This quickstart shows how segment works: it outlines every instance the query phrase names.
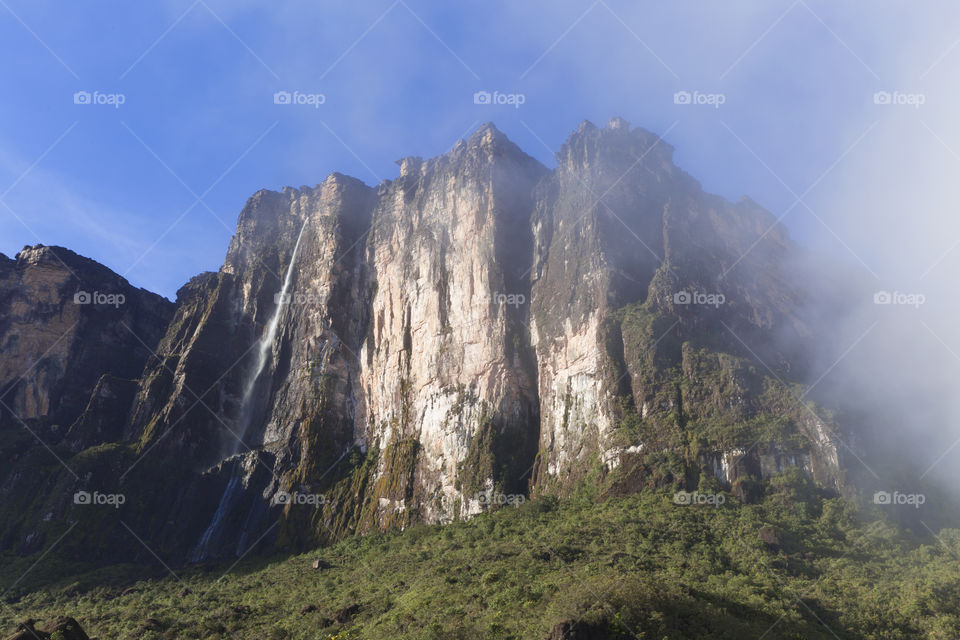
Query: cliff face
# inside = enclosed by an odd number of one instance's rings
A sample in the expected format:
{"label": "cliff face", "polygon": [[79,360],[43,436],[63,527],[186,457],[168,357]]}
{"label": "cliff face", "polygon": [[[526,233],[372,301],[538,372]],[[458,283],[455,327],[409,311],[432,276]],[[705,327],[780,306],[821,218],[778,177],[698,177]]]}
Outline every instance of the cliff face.
{"label": "cliff face", "polygon": [[61,463],[75,453],[121,439],[136,382],[171,317],[173,305],[159,296],[136,288],[106,268],[61,247],[27,246],[13,259],[0,255],[0,457],[0,519],[3,523],[0,544],[27,552],[37,549],[42,541],[34,524],[46,515],[37,506],[64,474],[72,478],[74,473]]}
{"label": "cliff face", "polygon": [[[804,290],[785,270],[795,252],[770,214],[747,200],[734,204],[710,195],[672,163],[669,145],[617,118],[602,130],[585,122],[563,146],[551,172],[488,124],[438,159],[401,159],[400,177],[373,187],[335,173],[318,187],[257,192],[245,206],[221,271],[197,276],[179,291],[175,312],[143,292],[129,292],[132,301],[73,339],[70,326],[95,310],[62,303],[74,284],[64,270],[37,248],[0,262],[1,327],[5,402],[24,418],[65,428],[55,447],[67,467],[52,471],[50,496],[1,533],[4,547],[27,548],[76,522],[101,531],[97,548],[110,557],[134,558],[144,553],[119,520],[173,561],[197,560],[278,545],[302,545],[375,529],[469,517],[513,494],[566,493],[579,482],[603,480],[608,491],[629,491],[641,486],[719,482],[749,500],[765,478],[789,465],[803,467],[825,486],[838,488],[843,477],[831,426],[795,400],[793,385],[804,378],[803,348],[812,337],[803,319]],[[123,508],[99,511],[69,502],[75,491],[124,494]],[[145,336],[141,345],[123,342],[123,323]],[[67,550],[90,542],[72,534]],[[33,365],[30,378],[14,377]]]}
{"label": "cliff face", "polygon": [[144,362],[164,331],[173,306],[158,296],[132,287],[124,280],[104,267],[62,248],[39,246],[25,248],[12,260],[0,255],[0,374],[1,398],[7,409],[3,414],[3,421],[23,420],[54,431],[67,428],[81,413],[98,378],[106,373],[130,379],[139,377]]}
{"label": "cliff face", "polygon": [[[364,400],[356,442],[383,450],[402,443],[417,450],[416,461],[408,468],[415,480],[408,493],[385,496],[383,512],[401,512],[413,507],[428,521],[442,521],[480,511],[476,493],[497,484],[523,485],[514,475],[531,465],[536,452],[537,414],[537,371],[526,330],[526,308],[507,302],[530,297],[527,275],[533,242],[528,222],[533,203],[531,188],[547,171],[491,127],[485,127],[444,157],[424,162],[414,159],[403,160],[402,176],[380,192],[367,248],[371,288],[369,331],[358,353],[361,366],[357,393]],[[377,473],[395,474],[399,471],[381,465]]]}
{"label": "cliff face", "polygon": [[[787,396],[779,378],[804,365],[800,352],[810,334],[802,320],[805,291],[784,273],[793,250],[769,213],[747,201],[734,204],[704,193],[696,182],[671,163],[672,148],[655,136],[615,119],[603,130],[585,122],[560,150],[557,170],[543,183],[534,224],[538,238],[534,270],[532,328],[539,360],[541,419],[539,483],[564,485],[589,469],[583,462],[592,455],[615,465],[622,450],[715,449],[725,445],[717,436],[730,434],[738,424],[767,415],[771,420],[789,409],[760,398],[766,387]],[[752,361],[753,387],[735,386],[744,358]],[[696,427],[710,423],[721,431],[703,438]],[[713,377],[720,377],[729,386],[711,389]],[[835,484],[835,472],[822,473],[820,480]],[[709,363],[697,352],[704,348],[711,353]],[[737,474],[733,470],[721,479],[731,483]],[[725,370],[735,361],[737,371]]]}

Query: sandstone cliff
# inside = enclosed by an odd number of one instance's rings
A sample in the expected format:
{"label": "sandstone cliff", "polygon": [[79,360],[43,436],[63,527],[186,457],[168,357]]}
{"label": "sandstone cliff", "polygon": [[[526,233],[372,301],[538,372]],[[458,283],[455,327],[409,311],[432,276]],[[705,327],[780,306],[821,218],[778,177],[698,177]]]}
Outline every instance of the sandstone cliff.
{"label": "sandstone cliff", "polygon": [[[734,204],[709,194],[672,163],[672,149],[655,135],[614,118],[604,129],[584,122],[561,148],[554,171],[524,153],[492,125],[485,125],[448,153],[433,159],[404,158],[397,178],[373,187],[335,173],[315,187],[257,192],[242,211],[223,268],[191,279],[178,293],[175,311],[143,292],[124,290],[132,300],[82,331],[68,328],[94,310],[66,302],[76,284],[46,249],[27,249],[14,261],[0,258],[0,305],[4,305],[0,375],[11,412],[44,425],[57,451],[40,451],[15,433],[21,425],[3,422],[4,443],[13,437],[32,459],[57,453],[65,465],[43,463],[50,490],[14,524],[0,524],[4,548],[31,549],[74,523],[80,524],[64,546],[69,553],[91,545],[103,556],[133,560],[146,553],[120,521],[173,563],[335,539],[349,533],[468,517],[518,494],[567,493],[583,482],[602,482],[608,492],[717,483],[750,500],[770,475],[792,465],[803,468],[825,487],[840,488],[843,466],[830,417],[797,400],[812,336],[803,311],[809,291],[786,268],[797,251],[768,212],[746,199]],[[125,496],[119,509],[76,504],[69,499],[77,490]],[[0,509],[4,509],[29,465],[19,459],[0,480]],[[124,324],[143,337],[142,345],[124,336]],[[33,366],[30,378],[15,376]]]}

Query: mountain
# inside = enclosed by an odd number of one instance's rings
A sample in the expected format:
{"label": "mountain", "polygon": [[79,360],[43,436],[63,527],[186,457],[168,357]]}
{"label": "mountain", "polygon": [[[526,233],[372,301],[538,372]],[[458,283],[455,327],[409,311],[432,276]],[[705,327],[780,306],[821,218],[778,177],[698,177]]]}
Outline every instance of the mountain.
{"label": "mountain", "polygon": [[24,248],[13,260],[0,254],[0,460],[0,514],[3,521],[0,546],[26,555],[43,549],[49,525],[38,527],[39,522],[53,523],[54,514],[67,514],[74,484],[82,481],[76,470],[80,465],[64,462],[95,447],[124,438],[124,420],[138,388],[138,377],[173,315],[173,305],[164,298],[135,287],[102,266],[64,248],[39,246]]}
{"label": "mountain", "polygon": [[460,520],[533,496],[568,496],[585,483],[603,487],[603,497],[634,493],[644,487],[680,487],[705,493],[725,487],[743,502],[756,501],[773,475],[795,466],[828,492],[845,491],[847,475],[836,420],[800,393],[821,343],[807,306],[814,290],[823,296],[824,284],[805,281],[792,267],[800,254],[771,214],[747,198],[735,203],[707,193],[672,162],[672,149],[657,136],[615,117],[604,129],[585,121],[566,141],[550,171],[488,123],[439,158],[402,158],[398,177],[373,187],[334,172],[320,186],[258,192],[245,204],[221,270],[196,276],[178,292],[175,304],[134,288],[101,266],[54,246],[25,248],[14,260],[0,258],[0,377],[4,412],[0,421],[0,455],[10,463],[0,475],[0,549],[28,555],[56,542],[58,554],[100,563],[146,560],[156,554],[172,565],[338,541],[351,534]]}

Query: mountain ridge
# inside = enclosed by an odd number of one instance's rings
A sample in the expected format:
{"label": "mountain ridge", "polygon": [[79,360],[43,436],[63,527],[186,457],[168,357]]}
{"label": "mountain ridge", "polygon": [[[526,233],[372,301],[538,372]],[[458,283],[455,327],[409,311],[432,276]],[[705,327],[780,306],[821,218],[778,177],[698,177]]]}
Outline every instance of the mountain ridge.
{"label": "mountain ridge", "polygon": [[[44,461],[50,475],[39,505],[11,499],[23,470],[0,478],[1,548],[28,551],[70,525],[90,533],[64,542],[64,552],[128,561],[146,553],[119,523],[138,529],[144,542],[175,563],[336,540],[350,534],[465,518],[495,507],[500,496],[568,494],[581,482],[605,482],[617,493],[639,486],[726,486],[746,502],[762,493],[765,481],[783,467],[798,466],[833,492],[844,488],[844,466],[832,418],[793,401],[813,338],[804,316],[809,290],[793,279],[788,266],[797,250],[770,214],[748,199],[734,204],[710,194],[672,162],[673,149],[654,134],[615,118],[602,129],[585,120],[557,152],[558,166],[551,171],[488,123],[438,158],[401,158],[399,176],[372,186],[336,172],[314,187],[259,190],[245,203],[221,270],[194,276],[158,314],[146,340],[137,338],[141,372],[114,377],[103,364],[69,430],[44,432],[43,444],[64,451],[63,465]],[[113,513],[68,501],[77,491],[130,495]],[[25,469],[45,452],[16,441],[13,468]],[[77,280],[61,273],[59,299],[66,300]],[[0,332],[0,353],[26,330]],[[14,414],[0,416],[0,428],[11,434],[18,425]],[[146,293],[130,291],[137,305],[157,304]],[[314,497],[306,504],[277,499],[299,494]],[[107,531],[94,543],[93,526]],[[19,295],[12,285],[0,301]]]}

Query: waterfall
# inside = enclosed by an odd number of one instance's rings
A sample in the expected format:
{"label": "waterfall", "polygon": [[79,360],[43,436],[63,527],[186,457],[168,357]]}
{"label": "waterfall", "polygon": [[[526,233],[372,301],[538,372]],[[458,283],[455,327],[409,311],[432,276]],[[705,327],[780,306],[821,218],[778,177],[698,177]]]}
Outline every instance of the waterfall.
{"label": "waterfall", "polygon": [[296,241],[285,276],[281,290],[276,299],[276,308],[259,343],[257,362],[246,382],[241,404],[241,418],[243,426],[240,434],[241,438],[234,446],[232,453],[237,454],[251,422],[253,408],[251,403],[257,382],[267,364],[271,354],[278,329],[282,313],[288,302],[288,293],[299,248],[307,223],[305,219]]}
{"label": "waterfall", "polygon": [[[241,406],[241,428],[239,436],[230,455],[235,457],[242,446],[253,417],[252,401],[258,380],[266,367],[271,354],[282,314],[288,302],[289,290],[300,245],[308,221],[304,221],[297,238],[283,282],[282,287],[276,299],[276,308],[260,340],[256,365],[252,370],[245,384]],[[236,509],[243,493],[242,478],[242,457],[236,457],[231,475],[210,523],[187,559],[191,562],[200,562],[209,557],[211,548],[220,544],[221,531],[229,514]],[[244,545],[247,536],[246,528],[249,524],[250,514],[248,513],[244,523],[244,529],[240,534],[237,555],[240,555],[240,546]]]}
{"label": "waterfall", "polygon": [[257,364],[251,376],[248,380],[244,392],[243,402],[246,406],[256,385],[257,380],[265,367],[271,352],[278,328],[282,312],[286,305],[289,287],[291,282],[296,259],[302,237],[307,225],[306,220],[297,238],[285,276],[281,290],[277,300],[277,304],[274,314],[268,324],[265,332],[260,341]]}
{"label": "waterfall", "polygon": [[219,531],[225,517],[233,507],[238,491],[241,487],[241,462],[237,458],[228,483],[210,523],[202,535],[200,541],[188,556],[188,562],[200,562],[206,560],[209,555],[210,547],[215,537],[219,537]]}

